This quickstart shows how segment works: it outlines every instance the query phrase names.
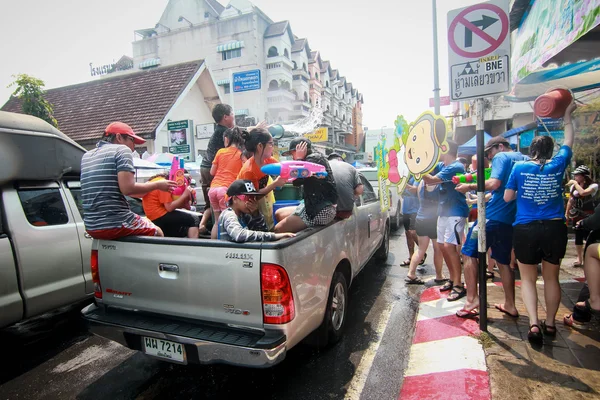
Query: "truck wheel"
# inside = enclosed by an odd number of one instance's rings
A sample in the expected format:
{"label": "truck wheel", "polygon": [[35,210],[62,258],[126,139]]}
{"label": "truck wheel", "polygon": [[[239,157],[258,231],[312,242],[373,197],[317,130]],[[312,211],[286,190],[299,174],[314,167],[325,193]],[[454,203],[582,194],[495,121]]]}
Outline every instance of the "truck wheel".
{"label": "truck wheel", "polygon": [[307,339],[307,344],[319,348],[323,348],[336,343],[342,338],[347,315],[348,299],[348,288],[346,280],[344,276],[340,271],[336,271],[333,276],[324,318],[322,323]]}
{"label": "truck wheel", "polygon": [[381,244],[374,256],[376,260],[382,261],[386,261],[388,257],[389,251],[389,243],[390,231],[389,226],[387,223],[385,228],[384,235],[384,236]]}

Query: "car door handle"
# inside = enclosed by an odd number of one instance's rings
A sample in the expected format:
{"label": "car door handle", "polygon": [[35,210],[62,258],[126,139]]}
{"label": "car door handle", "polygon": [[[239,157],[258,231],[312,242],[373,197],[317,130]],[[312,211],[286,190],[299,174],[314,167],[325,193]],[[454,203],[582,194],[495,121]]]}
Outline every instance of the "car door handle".
{"label": "car door handle", "polygon": [[159,270],[161,271],[170,272],[174,272],[178,273],[179,272],[179,268],[177,265],[171,264],[164,264],[160,263],[159,266]]}
{"label": "car door handle", "polygon": [[85,238],[89,239],[93,239],[92,237],[89,233],[85,232],[84,235]]}

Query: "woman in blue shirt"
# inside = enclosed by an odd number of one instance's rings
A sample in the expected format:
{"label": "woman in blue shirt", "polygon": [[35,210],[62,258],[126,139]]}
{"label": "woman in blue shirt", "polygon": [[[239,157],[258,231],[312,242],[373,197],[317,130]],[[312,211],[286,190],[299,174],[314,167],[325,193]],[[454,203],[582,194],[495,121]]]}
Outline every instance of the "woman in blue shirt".
{"label": "woman in blue shirt", "polygon": [[571,160],[573,140],[574,136],[571,115],[576,106],[573,102],[565,111],[564,120],[564,144],[553,159],[554,141],[550,136],[536,136],[530,146],[531,160],[516,163],[508,180],[504,194],[505,202],[517,200],[517,212],[514,227],[513,245],[522,280],[522,296],[530,319],[529,342],[543,343],[542,329],[539,324],[537,308],[538,300],[536,287],[537,275],[537,266],[541,261],[547,317],[542,326],[544,335],[556,336],[555,319],[561,297],[560,285],[558,280],[560,263],[566,252],[567,240],[567,228],[564,217],[563,190],[563,179],[565,171]]}

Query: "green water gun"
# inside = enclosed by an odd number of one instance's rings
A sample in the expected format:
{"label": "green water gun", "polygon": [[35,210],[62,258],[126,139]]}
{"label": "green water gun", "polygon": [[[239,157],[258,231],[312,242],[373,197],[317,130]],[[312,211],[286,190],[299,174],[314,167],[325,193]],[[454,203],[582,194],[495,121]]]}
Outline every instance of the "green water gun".
{"label": "green water gun", "polygon": [[[457,174],[452,178],[452,182],[455,184],[464,183],[477,183],[477,175],[475,174],[467,173],[465,174]],[[484,171],[485,180],[486,180],[490,179],[491,173],[491,168],[486,168]]]}

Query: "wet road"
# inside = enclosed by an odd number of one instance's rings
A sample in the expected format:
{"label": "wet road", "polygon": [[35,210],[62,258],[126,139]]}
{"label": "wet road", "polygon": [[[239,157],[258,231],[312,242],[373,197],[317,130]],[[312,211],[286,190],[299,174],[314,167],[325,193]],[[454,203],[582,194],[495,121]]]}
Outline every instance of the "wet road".
{"label": "wet road", "polygon": [[[79,307],[58,313],[0,332],[2,355],[0,362],[0,399],[198,399],[209,398],[220,399],[255,396],[270,399],[397,399],[402,381],[403,372],[407,365],[418,297],[423,287],[403,285],[407,270],[398,265],[407,255],[404,236],[399,231],[390,241],[391,252],[386,265],[371,261],[354,281],[350,291],[350,304],[345,336],[335,347],[319,351],[304,345],[297,346],[288,353],[285,361],[271,369],[260,370],[223,366],[180,366],[161,362],[98,337],[88,335],[78,315]],[[433,267],[428,263],[428,273]]]}

